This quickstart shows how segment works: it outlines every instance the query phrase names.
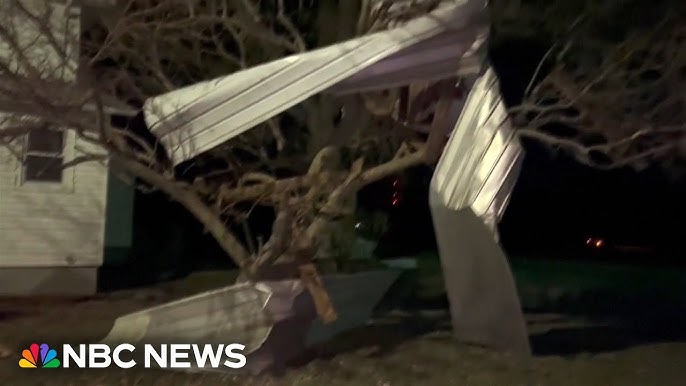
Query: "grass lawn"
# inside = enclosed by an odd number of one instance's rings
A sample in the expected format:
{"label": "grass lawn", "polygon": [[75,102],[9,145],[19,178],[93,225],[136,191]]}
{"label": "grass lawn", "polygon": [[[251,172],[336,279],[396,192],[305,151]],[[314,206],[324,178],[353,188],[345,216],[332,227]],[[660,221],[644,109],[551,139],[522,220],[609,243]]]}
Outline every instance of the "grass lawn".
{"label": "grass lawn", "polygon": [[[363,385],[386,386],[421,385],[557,385],[684,385],[686,381],[686,342],[656,342],[631,344],[597,352],[579,352],[568,355],[541,355],[525,360],[480,348],[459,344],[451,338],[449,319],[444,310],[415,314],[395,312],[382,314],[369,326],[349,332],[318,348],[280,377],[266,375],[254,377],[222,374],[193,374],[136,368],[128,370],[111,369],[99,370],[48,369],[36,370],[19,369],[17,365],[19,351],[34,340],[54,344],[96,341],[106,334],[117,316],[149,306],[215,287],[227,281],[228,273],[200,273],[171,284],[130,291],[123,291],[86,299],[0,299],[0,385],[118,385],[160,386],[185,385]],[[611,330],[596,330],[589,322],[561,315],[528,315],[532,340],[556,332],[578,331],[593,340],[611,335]],[[421,295],[431,296],[441,292],[436,287],[441,281],[431,277],[437,266],[427,261],[419,265],[427,290]],[[577,341],[580,337],[571,335],[568,340]],[[528,269],[529,273],[536,278],[535,269]]]}
{"label": "grass lawn", "polygon": [[[686,307],[686,268],[659,267],[598,263],[577,260],[561,261],[550,261],[521,258],[512,258],[510,263],[524,308],[551,307],[556,302],[564,302],[566,306],[584,311],[593,306],[600,308],[605,307],[607,302],[612,302],[614,307],[619,306],[615,299],[624,299],[627,303],[644,302],[654,302],[657,298],[668,306],[679,305]],[[444,295],[444,288],[439,257],[434,253],[417,254],[417,269],[404,275],[408,286],[412,286],[414,295],[423,298],[432,298]],[[588,298],[595,298],[591,305]],[[626,304],[627,308],[633,304]]]}

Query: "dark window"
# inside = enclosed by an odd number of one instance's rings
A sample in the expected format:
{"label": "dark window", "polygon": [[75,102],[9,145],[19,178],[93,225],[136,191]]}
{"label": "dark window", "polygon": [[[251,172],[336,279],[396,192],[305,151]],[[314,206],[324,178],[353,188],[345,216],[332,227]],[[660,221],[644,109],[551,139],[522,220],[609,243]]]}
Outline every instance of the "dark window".
{"label": "dark window", "polygon": [[62,155],[63,145],[63,132],[45,129],[35,130],[28,133],[27,148],[27,152],[31,152],[55,154]]}
{"label": "dark window", "polygon": [[32,130],[27,136],[24,163],[24,180],[29,181],[52,182],[61,182],[63,175],[63,156],[64,136],[63,132],[45,129]]}

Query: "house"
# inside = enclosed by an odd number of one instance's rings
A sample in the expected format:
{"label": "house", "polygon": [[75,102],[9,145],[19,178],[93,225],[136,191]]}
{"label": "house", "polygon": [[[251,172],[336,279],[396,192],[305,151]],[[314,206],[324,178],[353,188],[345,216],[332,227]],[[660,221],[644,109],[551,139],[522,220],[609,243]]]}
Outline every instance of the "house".
{"label": "house", "polygon": [[446,2],[431,14],[411,20],[401,27],[361,37],[305,53],[294,55],[152,98],[146,102],[146,123],[170,152],[173,163],[179,164],[215,147],[318,93],[342,94],[386,89],[429,80],[437,81],[458,75],[471,90],[466,100],[454,100],[457,115],[446,128],[450,139],[435,170],[430,189],[430,203],[455,333],[463,341],[512,350],[527,355],[530,351],[524,317],[506,257],[496,240],[496,225],[504,211],[517,178],[524,151],[511,128],[498,86],[497,77],[482,55],[488,31],[486,0],[456,0]]}
{"label": "house", "polygon": [[[88,162],[65,168],[61,166],[77,157],[91,145],[77,138],[73,131],[41,131],[39,135],[31,132],[22,139],[0,147],[0,295],[61,294],[91,294],[96,291],[98,267],[102,265],[106,250],[121,250],[131,246],[131,229],[133,188],[120,181],[113,169],[104,163]],[[64,36],[65,45],[76,44],[65,49],[71,56],[67,65],[62,66],[63,81],[78,84],[78,41],[67,38],[67,33],[78,37],[82,18],[88,18],[72,2],[35,0],[21,0],[26,9],[41,12],[42,7],[52,7],[53,26],[58,26],[54,36]],[[32,39],[32,52],[47,66],[59,62],[47,45],[41,45],[41,32],[24,18],[2,9],[2,22],[19,30],[23,39]],[[9,100],[0,100],[0,114],[3,124],[20,119],[32,119]],[[133,114],[125,107],[108,104],[105,110],[108,114]],[[6,62],[10,52],[0,38],[0,54]],[[4,2],[0,8],[9,6],[11,2]],[[91,13],[99,9],[90,7]]]}

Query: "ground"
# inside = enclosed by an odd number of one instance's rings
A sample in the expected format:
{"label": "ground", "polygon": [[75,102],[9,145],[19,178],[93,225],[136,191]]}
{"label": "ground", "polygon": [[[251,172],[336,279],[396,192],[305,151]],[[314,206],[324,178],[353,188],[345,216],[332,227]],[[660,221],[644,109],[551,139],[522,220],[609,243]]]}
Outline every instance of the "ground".
{"label": "ground", "polygon": [[[108,332],[115,318],[122,314],[197,291],[197,286],[168,286],[120,292],[83,299],[0,299],[0,385],[138,385],[142,386],[161,385],[372,385],[394,386],[423,384],[430,385],[660,385],[686,385],[686,342],[610,344],[622,341],[623,332],[610,326],[592,326],[589,322],[560,315],[528,315],[534,346],[545,347],[542,338],[558,339],[556,347],[585,340],[598,352],[564,355],[537,355],[532,359],[524,360],[476,347],[460,344],[451,338],[446,310],[424,311],[420,313],[386,312],[368,326],[348,333],[310,353],[281,376],[264,375],[255,377],[215,374],[195,374],[145,369],[123,370],[20,369],[17,365],[19,350],[31,342],[72,343],[98,340]],[[567,331],[567,336],[558,334],[555,338],[555,331]],[[577,335],[569,335],[569,331],[577,331]]]}

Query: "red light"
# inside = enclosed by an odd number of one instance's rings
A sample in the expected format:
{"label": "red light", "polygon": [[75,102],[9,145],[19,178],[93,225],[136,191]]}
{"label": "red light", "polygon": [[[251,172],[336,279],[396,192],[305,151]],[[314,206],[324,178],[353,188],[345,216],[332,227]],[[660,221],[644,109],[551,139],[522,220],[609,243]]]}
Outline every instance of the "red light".
{"label": "red light", "polygon": [[591,238],[593,237],[586,239],[586,244],[591,247],[594,248],[600,248],[604,246],[605,245],[605,241],[603,239]]}
{"label": "red light", "polygon": [[395,197],[392,201],[392,206],[397,206],[399,204],[399,200],[396,198]]}
{"label": "red light", "polygon": [[398,180],[394,180],[392,184],[394,186],[392,187],[397,187],[399,183],[399,182]]}

